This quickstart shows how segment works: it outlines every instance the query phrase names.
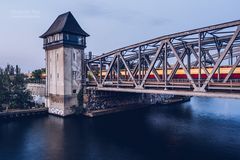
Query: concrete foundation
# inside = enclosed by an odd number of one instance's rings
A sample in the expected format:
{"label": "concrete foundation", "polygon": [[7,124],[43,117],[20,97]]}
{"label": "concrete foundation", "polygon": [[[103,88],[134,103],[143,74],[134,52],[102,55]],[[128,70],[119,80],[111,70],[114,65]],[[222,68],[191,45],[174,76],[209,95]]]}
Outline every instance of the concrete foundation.
{"label": "concrete foundation", "polygon": [[52,114],[64,117],[75,113],[75,109],[77,105],[75,104],[79,103],[77,101],[77,96],[73,96],[51,95],[51,94],[46,98],[50,101],[47,102],[51,104],[48,104],[49,112],[51,114]]}

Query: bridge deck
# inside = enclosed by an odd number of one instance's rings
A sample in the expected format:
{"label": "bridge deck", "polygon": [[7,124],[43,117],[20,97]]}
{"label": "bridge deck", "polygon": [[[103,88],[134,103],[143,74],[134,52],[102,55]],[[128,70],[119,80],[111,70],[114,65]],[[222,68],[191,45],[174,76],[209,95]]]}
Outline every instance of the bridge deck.
{"label": "bridge deck", "polygon": [[238,93],[231,92],[225,93],[216,91],[208,92],[202,92],[183,90],[165,90],[149,89],[145,89],[127,88],[123,88],[105,87],[89,87],[86,89],[92,89],[102,91],[119,92],[139,93],[156,94],[163,94],[172,95],[189,96],[193,96],[206,97],[223,98],[227,98],[240,99],[240,94]]}

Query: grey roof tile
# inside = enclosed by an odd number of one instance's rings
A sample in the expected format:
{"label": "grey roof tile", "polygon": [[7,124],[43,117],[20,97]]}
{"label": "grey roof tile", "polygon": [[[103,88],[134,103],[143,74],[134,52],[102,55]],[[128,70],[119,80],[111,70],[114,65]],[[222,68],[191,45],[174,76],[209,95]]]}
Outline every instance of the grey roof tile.
{"label": "grey roof tile", "polygon": [[42,35],[41,34],[40,38],[47,38],[45,37],[50,36],[59,33],[66,33],[79,35],[86,36],[86,37],[90,35],[84,31],[80,26],[74,17],[71,12],[68,12],[58,16],[57,18],[47,31]]}

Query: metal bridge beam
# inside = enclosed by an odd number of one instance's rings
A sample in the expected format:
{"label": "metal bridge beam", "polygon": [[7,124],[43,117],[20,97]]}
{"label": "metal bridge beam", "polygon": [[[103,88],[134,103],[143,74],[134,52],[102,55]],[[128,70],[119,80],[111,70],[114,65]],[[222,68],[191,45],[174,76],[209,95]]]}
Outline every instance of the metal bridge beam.
{"label": "metal bridge beam", "polygon": [[240,63],[240,57],[238,57],[235,63],[232,67],[228,74],[225,78],[223,82],[224,83],[226,83],[227,82],[234,71],[239,63]]}
{"label": "metal bridge beam", "polygon": [[182,67],[184,71],[187,76],[187,77],[192,85],[194,89],[194,90],[198,90],[198,89],[192,77],[181,60],[181,59],[178,55],[178,54],[170,41],[167,41],[167,42],[169,45],[174,54],[177,59],[177,60],[180,64]]}
{"label": "metal bridge beam", "polygon": [[203,32],[207,32],[215,30],[217,30],[230,27],[239,26],[240,24],[240,20],[236,21],[235,21],[219,24],[210,26],[201,28],[188,31],[172,34],[164,36],[163,36],[153,39],[132,45],[115,50],[97,57],[89,61],[92,62],[93,62],[101,57],[109,56],[114,54],[118,52],[120,52],[134,48],[145,45],[149,44],[154,43],[168,39],[171,39],[177,37],[182,37],[190,35],[197,34]]}
{"label": "metal bridge beam", "polygon": [[136,88],[137,84],[134,77],[133,76],[129,68],[126,63],[125,59],[123,58],[122,53],[119,53],[119,55],[122,61],[130,76],[133,81],[133,82]]}
{"label": "metal bridge beam", "polygon": [[[164,89],[172,92],[179,89],[191,90],[191,92],[209,92],[215,90],[221,90],[219,91],[230,90],[236,92],[240,92],[240,78],[238,82],[232,84],[231,77],[240,62],[240,38],[239,34],[240,30],[240,21],[232,21],[234,22],[225,23],[179,33],[164,36],[118,49],[94,58],[88,61],[86,65],[90,74],[92,75],[96,86],[105,88],[110,87],[129,89],[143,90],[149,90],[149,87],[158,92]],[[220,79],[220,67],[224,67],[227,59],[230,59],[229,62],[232,66],[230,71],[224,79]],[[177,79],[177,72],[180,67],[183,71],[187,78]],[[192,76],[191,69],[197,69],[196,78]],[[150,74],[155,76],[156,80],[148,78]],[[104,65],[110,65],[106,70],[102,69]],[[158,72],[157,68],[162,70],[161,76]],[[237,57],[233,66],[233,57]],[[208,67],[211,67],[211,73],[209,73]],[[168,74],[168,69],[172,70],[170,74]],[[218,79],[216,79],[215,74],[218,74]],[[196,61],[193,60],[195,56]]]}
{"label": "metal bridge beam", "polygon": [[240,29],[240,27],[238,27],[231,39],[228,43],[224,51],[220,56],[214,67],[212,71],[205,81],[202,87],[201,86],[201,91],[205,90],[205,89],[209,82],[212,77],[222,62],[224,58],[227,54],[233,43],[237,37],[239,33]]}
{"label": "metal bridge beam", "polygon": [[142,88],[147,78],[151,72],[160,54],[165,44],[165,43],[162,42],[156,53],[154,58],[150,65],[148,70],[147,71],[145,76],[144,77],[140,86]]}

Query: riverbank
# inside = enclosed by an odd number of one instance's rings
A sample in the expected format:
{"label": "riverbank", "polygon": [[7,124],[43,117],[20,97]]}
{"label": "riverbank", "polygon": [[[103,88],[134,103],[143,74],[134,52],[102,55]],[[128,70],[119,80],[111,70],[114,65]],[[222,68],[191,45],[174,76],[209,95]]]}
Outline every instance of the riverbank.
{"label": "riverbank", "polygon": [[42,108],[28,109],[13,109],[6,111],[0,112],[0,119],[6,120],[18,118],[30,117],[30,116],[47,115],[48,113],[48,108],[44,108],[46,107]]}
{"label": "riverbank", "polygon": [[[8,120],[12,119],[28,117],[43,115],[48,115],[48,108],[36,108],[32,109],[13,109],[6,111],[0,112],[0,119],[4,120]],[[151,105],[143,104],[133,104],[131,105],[117,106],[110,108],[95,110],[91,110],[84,113],[80,113],[82,114],[89,117],[93,117],[105,115],[114,113],[126,111],[130,110],[134,110],[142,108],[148,107]],[[171,99],[165,100],[158,104],[166,105],[170,104],[183,103],[187,101],[190,101],[190,97],[179,97],[181,96]]]}

